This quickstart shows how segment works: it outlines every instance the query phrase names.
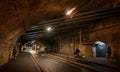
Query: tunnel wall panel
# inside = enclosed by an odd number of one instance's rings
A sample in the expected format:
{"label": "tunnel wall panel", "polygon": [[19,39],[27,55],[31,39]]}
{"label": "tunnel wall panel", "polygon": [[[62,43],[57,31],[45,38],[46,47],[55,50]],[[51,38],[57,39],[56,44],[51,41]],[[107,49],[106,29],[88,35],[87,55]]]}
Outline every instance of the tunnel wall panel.
{"label": "tunnel wall panel", "polygon": [[[120,25],[119,20],[120,22],[120,16],[115,16],[107,18],[106,18],[98,20],[99,21],[92,22],[93,24],[93,26],[90,25],[88,28],[90,29],[87,32],[83,30],[82,31],[82,32],[80,31],[74,33],[74,35],[73,32],[69,33],[68,35],[62,35],[64,36],[66,37],[62,39],[62,37],[61,35],[61,39],[58,41],[62,40],[61,41],[61,43],[59,42],[60,44],[59,45],[59,52],[67,54],[73,55],[73,53],[75,50],[75,48],[79,48],[80,51],[87,57],[93,57],[92,48],[95,42],[99,40],[100,41],[104,42],[106,44],[106,48],[108,46],[110,46],[112,50],[111,61],[112,62],[117,62],[115,61],[119,62],[120,60],[120,38],[119,40],[120,34]],[[76,38],[80,38],[81,34],[80,36],[81,32],[83,35],[81,35],[85,37],[82,37],[88,39],[84,41],[83,42],[84,38],[83,40],[81,38],[80,40]],[[71,47],[71,43],[73,42],[73,47]],[[86,34],[86,32],[88,36],[86,36],[83,34]],[[70,36],[70,34],[72,35],[73,33],[74,36]]]}
{"label": "tunnel wall panel", "polygon": [[111,62],[120,62],[120,51],[119,53],[120,49],[120,38],[119,40],[120,34],[120,21],[119,23],[120,19],[120,16],[118,15],[119,16],[115,16],[107,18],[101,19],[96,22],[95,22],[93,27],[89,26],[89,30],[90,28],[89,33],[89,42],[92,42],[93,44],[97,41],[100,41],[105,43],[106,45],[106,50],[108,46],[111,47],[112,51],[110,52],[112,52],[111,57]]}
{"label": "tunnel wall panel", "polygon": [[8,61],[9,57],[9,46],[8,45],[4,43],[0,43],[0,66],[4,64]]}

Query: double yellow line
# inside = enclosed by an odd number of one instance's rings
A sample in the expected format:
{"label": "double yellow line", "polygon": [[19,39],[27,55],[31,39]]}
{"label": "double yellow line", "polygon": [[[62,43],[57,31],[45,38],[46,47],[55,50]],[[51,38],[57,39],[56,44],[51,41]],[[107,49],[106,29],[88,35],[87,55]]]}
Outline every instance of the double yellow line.
{"label": "double yellow line", "polygon": [[31,55],[31,57],[34,63],[39,71],[40,72],[48,72],[40,63],[37,58],[33,55]]}

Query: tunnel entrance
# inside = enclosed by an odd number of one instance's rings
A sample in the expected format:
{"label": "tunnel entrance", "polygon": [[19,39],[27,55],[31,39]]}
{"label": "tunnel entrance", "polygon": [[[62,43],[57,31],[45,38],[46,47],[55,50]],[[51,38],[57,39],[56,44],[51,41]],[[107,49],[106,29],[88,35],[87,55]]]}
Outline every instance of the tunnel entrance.
{"label": "tunnel entrance", "polygon": [[94,44],[93,51],[93,57],[106,58],[106,44],[105,43],[100,41],[96,41]]}

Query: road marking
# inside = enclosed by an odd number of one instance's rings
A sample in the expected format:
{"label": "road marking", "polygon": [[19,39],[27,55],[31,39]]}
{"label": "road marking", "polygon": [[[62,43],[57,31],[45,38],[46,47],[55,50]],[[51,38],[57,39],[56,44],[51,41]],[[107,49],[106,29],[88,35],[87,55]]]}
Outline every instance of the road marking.
{"label": "road marking", "polygon": [[81,65],[81,68],[86,69],[90,71],[94,71],[92,70],[99,72],[108,72],[106,71],[102,71],[101,69],[97,69],[93,67],[87,65],[81,64],[76,63],[78,62],[73,62],[69,60],[61,58],[61,57],[56,56],[48,54],[47,55],[49,58],[56,59],[63,62],[71,65],[76,67],[80,68]]}
{"label": "road marking", "polygon": [[41,70],[38,66],[38,64],[36,64],[36,63],[32,56],[31,55],[32,60],[37,68],[39,72],[41,72]]}
{"label": "road marking", "polygon": [[43,67],[39,62],[35,56],[33,55],[31,55],[31,57],[37,68],[40,72],[50,72],[44,68]]}
{"label": "road marking", "polygon": [[58,58],[47,55],[49,56],[46,56],[55,60],[58,60],[62,62],[66,63],[75,67],[77,67],[81,69],[81,67],[71,63],[67,62],[67,59],[66,61]]}

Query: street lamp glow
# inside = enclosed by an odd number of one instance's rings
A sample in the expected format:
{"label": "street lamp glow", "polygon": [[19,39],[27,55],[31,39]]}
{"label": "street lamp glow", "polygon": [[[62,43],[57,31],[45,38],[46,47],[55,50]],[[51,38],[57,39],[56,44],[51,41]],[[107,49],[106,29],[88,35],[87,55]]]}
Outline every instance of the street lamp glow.
{"label": "street lamp glow", "polygon": [[71,15],[72,13],[75,9],[76,8],[72,8],[72,9],[67,11],[66,15]]}
{"label": "street lamp glow", "polygon": [[53,28],[49,27],[48,26],[47,31],[51,31],[52,29]]}

